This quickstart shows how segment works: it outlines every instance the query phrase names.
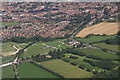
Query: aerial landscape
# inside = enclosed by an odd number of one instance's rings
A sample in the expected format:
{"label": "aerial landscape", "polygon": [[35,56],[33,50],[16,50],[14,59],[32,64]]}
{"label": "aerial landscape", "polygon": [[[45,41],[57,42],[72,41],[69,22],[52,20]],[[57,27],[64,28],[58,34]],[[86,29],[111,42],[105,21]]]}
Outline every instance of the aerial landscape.
{"label": "aerial landscape", "polygon": [[0,63],[0,69],[2,69],[2,73],[0,73],[0,77],[4,79],[9,78],[16,78],[20,80],[23,78],[41,78],[41,79],[45,78],[49,79],[50,78],[54,79],[63,78],[114,78],[118,79],[118,74],[119,64],[120,58],[119,58],[120,36],[120,31],[118,27],[120,22],[118,5],[120,4],[119,2],[2,2],[2,8],[0,8],[1,13],[0,14],[0,36],[3,36],[0,40],[0,44],[2,47],[2,52],[0,55],[2,63]]}

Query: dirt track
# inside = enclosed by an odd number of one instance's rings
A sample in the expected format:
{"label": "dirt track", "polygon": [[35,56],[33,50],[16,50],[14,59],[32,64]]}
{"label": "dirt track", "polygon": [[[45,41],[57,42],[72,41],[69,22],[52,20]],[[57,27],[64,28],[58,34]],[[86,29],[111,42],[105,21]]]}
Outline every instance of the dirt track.
{"label": "dirt track", "polygon": [[79,32],[76,36],[77,37],[83,37],[87,36],[87,35],[92,33],[93,34],[98,34],[103,35],[104,34],[109,35],[116,34],[118,31],[118,23],[107,23],[103,22],[98,24],[85,28]]}

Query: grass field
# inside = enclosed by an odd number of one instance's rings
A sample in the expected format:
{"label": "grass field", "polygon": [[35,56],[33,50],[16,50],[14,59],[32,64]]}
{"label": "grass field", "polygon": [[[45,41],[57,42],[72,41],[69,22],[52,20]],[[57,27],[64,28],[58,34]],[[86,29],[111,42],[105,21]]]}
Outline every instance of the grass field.
{"label": "grass field", "polygon": [[104,43],[98,43],[93,45],[97,46],[108,49],[113,51],[120,52],[118,49],[120,46],[120,45],[111,45]]}
{"label": "grass field", "polygon": [[41,65],[45,67],[50,70],[52,70],[52,71],[57,73],[65,77],[66,78],[87,78],[93,76],[93,74],[84,70],[81,69],[75,66],[71,65],[70,64],[58,59],[54,59],[56,60],[53,60],[41,62]]}
{"label": "grass field", "polygon": [[0,43],[1,46],[2,44],[2,53],[11,52],[13,52],[17,50],[11,45],[13,45],[19,48],[23,48],[29,44],[27,43],[23,43],[23,44],[11,42],[6,42],[8,43],[1,43],[3,44]]}
{"label": "grass field", "polygon": [[64,45],[64,41],[67,39],[59,39],[51,42],[47,42],[46,44],[52,46],[57,47],[55,48],[63,49],[69,47],[71,47],[65,44]]}
{"label": "grass field", "polygon": [[3,65],[5,63],[7,63],[13,61],[15,57],[15,55],[13,55],[11,56],[3,57],[2,60]]}
{"label": "grass field", "polygon": [[13,26],[21,23],[19,22],[0,22],[0,26],[5,26],[5,25],[9,26]]}
{"label": "grass field", "polygon": [[112,38],[115,38],[115,35],[111,35],[109,36],[91,36],[88,38],[76,38],[76,40],[86,43],[92,43],[101,41]]}
{"label": "grass field", "polygon": [[8,42],[6,43],[2,43],[2,53],[11,52],[13,52],[17,50],[11,46],[13,45],[17,45],[17,43],[12,42]]}
{"label": "grass field", "polygon": [[57,78],[57,77],[50,73],[46,71],[45,70],[38,67],[28,62],[24,62],[20,65],[19,65],[17,69],[18,69],[18,71],[20,78]]}
{"label": "grass field", "polygon": [[83,53],[87,56],[91,56],[102,59],[107,59],[114,60],[118,59],[118,56],[114,54],[102,51],[99,49],[81,49],[83,50],[75,49]]}
{"label": "grass field", "polygon": [[[77,63],[78,66],[86,66],[83,68],[86,68],[90,70],[94,70],[92,69],[98,70],[99,68],[93,66],[88,63],[87,63],[82,60],[87,59],[89,59],[84,56],[83,57],[81,56],[76,55],[68,53],[64,55],[66,56],[62,58],[65,59],[66,59],[70,61],[70,63]],[[73,59],[69,58],[69,56],[74,56],[79,58],[77,59]]]}
{"label": "grass field", "polygon": [[50,51],[55,50],[51,48],[41,49],[44,47],[45,47],[42,42],[39,42],[31,46],[27,49],[25,49],[27,50],[23,52],[25,53],[20,56],[23,57],[29,57],[33,55],[34,56],[38,54],[48,53]]}
{"label": "grass field", "polygon": [[87,36],[87,35],[92,33],[93,34],[97,34],[104,35],[102,34],[111,35],[116,34],[118,31],[118,23],[116,22],[117,23],[112,22],[114,23],[110,22],[103,22],[98,24],[85,28],[76,35],[76,37],[83,37]]}
{"label": "grass field", "polygon": [[2,68],[2,78],[14,78],[14,74],[15,75],[13,70],[13,66],[10,66]]}
{"label": "grass field", "polygon": [[[38,42],[33,45],[26,50],[23,55],[21,55],[21,57],[29,57],[33,55],[33,56],[38,54],[47,54],[49,51],[52,51],[55,50],[55,48],[46,48],[46,49],[43,49],[44,47],[46,47],[45,45],[52,46],[60,49],[66,48],[70,46],[67,46],[66,44],[62,44],[64,41],[63,39],[56,40],[51,42]],[[61,46],[59,46],[60,44]],[[44,44],[46,44],[44,45]]]}

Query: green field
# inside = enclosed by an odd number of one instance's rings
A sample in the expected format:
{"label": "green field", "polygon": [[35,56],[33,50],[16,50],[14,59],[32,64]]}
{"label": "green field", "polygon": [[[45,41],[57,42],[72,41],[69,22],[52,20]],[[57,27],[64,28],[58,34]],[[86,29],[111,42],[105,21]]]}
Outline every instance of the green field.
{"label": "green field", "polygon": [[120,46],[120,45],[111,45],[103,43],[98,43],[93,45],[97,46],[108,49],[114,51],[119,52],[120,52],[120,51],[118,51],[118,49]]}
{"label": "green field", "polygon": [[[110,60],[114,60],[118,59],[118,56],[114,54],[102,51],[99,49],[80,49],[82,50],[78,49],[75,49],[75,51],[81,54],[84,54],[86,56],[91,56],[95,58],[99,58],[104,60],[108,60],[106,59]],[[83,53],[80,53],[81,52]]]}
{"label": "green field", "polygon": [[15,57],[15,55],[13,55],[11,56],[3,57],[2,60],[3,65],[5,63],[7,63],[13,61]]}
{"label": "green field", "polygon": [[48,72],[43,69],[41,69],[41,68],[34,65],[28,62],[23,62],[23,63],[19,65],[17,69],[18,69],[19,77],[22,78],[58,78],[56,76]]}
{"label": "green field", "polygon": [[2,45],[2,53],[11,52],[17,51],[16,50],[12,45],[16,46],[16,47],[21,49],[22,48],[23,48],[29,44],[27,43],[23,43],[23,44],[12,42],[8,42],[4,43],[1,44],[0,42],[0,45]]}
{"label": "green field", "polygon": [[21,23],[19,22],[0,22],[0,26],[6,26],[4,25],[9,26],[13,26]]}
{"label": "green field", "polygon": [[21,55],[21,57],[29,57],[33,55],[34,56],[38,54],[48,53],[50,51],[55,49],[49,48],[43,49],[41,48],[45,47],[42,42],[40,42],[35,44],[34,44],[24,51],[24,54]]}
{"label": "green field", "polygon": [[[38,42],[29,47],[30,47],[24,51],[24,54],[23,55],[21,55],[21,57],[29,57],[33,55],[34,56],[38,54],[47,54],[49,51],[52,51],[55,50],[55,48],[45,48],[45,49],[42,48],[46,47],[45,45],[52,46],[60,49],[66,48],[70,46],[67,46],[66,44],[62,44],[65,41],[63,39],[59,39],[59,40],[51,41],[51,42]],[[60,47],[58,45],[61,45]],[[44,45],[44,44],[46,44]]]}
{"label": "green field", "polygon": [[13,66],[10,66],[2,68],[2,78],[14,78],[14,74],[15,75],[13,70]]}
{"label": "green field", "polygon": [[41,62],[41,65],[50,70],[52,70],[52,71],[57,73],[65,77],[66,78],[87,78],[93,76],[93,74],[84,70],[81,69],[76,66],[70,65],[70,64],[58,59],[54,59],[56,60],[53,60]]}
{"label": "green field", "polygon": [[55,48],[63,49],[69,47],[71,47],[65,44],[64,45],[64,41],[67,39],[59,39],[51,42],[47,42],[46,44],[52,46],[57,47]]}
{"label": "green field", "polygon": [[2,53],[11,52],[17,51],[16,50],[13,46],[12,48],[12,45],[17,45],[17,43],[12,42],[8,42],[6,43],[2,43]]}
{"label": "green field", "polygon": [[115,38],[115,35],[110,35],[112,36],[91,36],[88,38],[76,38],[76,40],[86,43],[92,43],[101,41],[112,38]]}
{"label": "green field", "polygon": [[[65,59],[66,59],[70,62],[68,63],[77,63],[77,65],[83,67],[83,65],[85,69],[86,68],[90,70],[94,70],[92,69],[97,70],[100,68],[96,67],[95,67],[86,62],[82,61],[85,59],[89,59],[84,56],[80,56],[68,53],[64,55],[66,56],[62,58]],[[74,56],[79,58],[77,59],[73,59],[69,58],[69,56]]]}

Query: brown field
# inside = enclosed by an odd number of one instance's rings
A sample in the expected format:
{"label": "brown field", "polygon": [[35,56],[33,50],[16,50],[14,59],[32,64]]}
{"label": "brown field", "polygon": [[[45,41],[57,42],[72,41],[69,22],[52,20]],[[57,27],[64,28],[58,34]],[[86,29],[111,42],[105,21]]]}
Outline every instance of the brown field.
{"label": "brown field", "polygon": [[103,22],[98,24],[85,28],[79,32],[76,36],[77,37],[84,37],[88,35],[89,34],[97,34],[104,35],[102,34],[111,35],[116,34],[118,31],[118,23],[113,23]]}

